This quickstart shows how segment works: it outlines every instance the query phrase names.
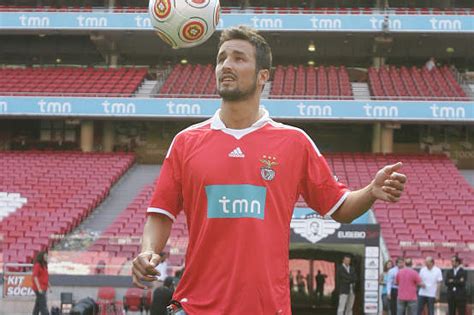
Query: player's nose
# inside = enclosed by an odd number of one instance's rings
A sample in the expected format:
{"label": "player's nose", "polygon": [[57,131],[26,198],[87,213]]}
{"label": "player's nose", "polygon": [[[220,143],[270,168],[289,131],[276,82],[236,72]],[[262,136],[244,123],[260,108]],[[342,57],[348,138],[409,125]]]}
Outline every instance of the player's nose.
{"label": "player's nose", "polygon": [[222,68],[224,73],[226,69],[228,72],[229,70],[233,69],[233,63],[231,58],[226,58],[222,63]]}

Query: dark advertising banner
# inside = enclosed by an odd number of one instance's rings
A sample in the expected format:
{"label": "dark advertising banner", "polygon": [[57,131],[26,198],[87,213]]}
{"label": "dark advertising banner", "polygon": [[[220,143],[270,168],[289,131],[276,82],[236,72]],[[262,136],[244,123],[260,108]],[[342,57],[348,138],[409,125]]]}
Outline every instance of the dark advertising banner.
{"label": "dark advertising banner", "polygon": [[364,245],[364,253],[362,269],[364,273],[364,282],[362,287],[364,304],[363,309],[365,314],[378,314],[379,310],[379,289],[380,259],[381,259],[379,243],[380,233],[380,226],[377,224],[342,224],[335,221],[330,218],[322,217],[309,208],[296,208],[294,212],[290,226],[291,231],[290,238],[292,244],[322,244],[343,244]]}

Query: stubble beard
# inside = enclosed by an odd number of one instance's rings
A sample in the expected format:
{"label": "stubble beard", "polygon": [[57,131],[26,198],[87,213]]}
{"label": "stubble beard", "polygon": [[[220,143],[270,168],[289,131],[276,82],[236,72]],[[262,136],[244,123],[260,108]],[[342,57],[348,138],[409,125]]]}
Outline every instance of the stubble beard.
{"label": "stubble beard", "polygon": [[256,76],[253,83],[247,90],[242,90],[237,87],[233,88],[221,88],[221,86],[219,83],[217,91],[220,97],[225,101],[239,101],[246,100],[250,98],[256,93],[257,87],[257,83]]}

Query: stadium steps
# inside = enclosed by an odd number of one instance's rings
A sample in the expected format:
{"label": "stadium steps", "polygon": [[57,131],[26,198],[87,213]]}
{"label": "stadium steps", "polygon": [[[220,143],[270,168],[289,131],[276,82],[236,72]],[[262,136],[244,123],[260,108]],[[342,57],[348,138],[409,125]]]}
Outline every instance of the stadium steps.
{"label": "stadium steps", "polygon": [[[160,166],[154,165],[137,165],[130,168],[120,180],[112,188],[108,196],[103,203],[98,206],[88,218],[84,220],[81,224],[60,243],[58,247],[64,248],[64,243],[75,243],[69,238],[74,238],[78,231],[87,231],[96,235],[100,235],[115,219],[133,200],[135,196],[137,196],[144,186],[152,184],[158,175]],[[143,209],[144,216],[146,209]]]}
{"label": "stadium steps", "polygon": [[158,82],[159,81],[153,80],[147,80],[145,79],[141,85],[134,94],[135,97],[145,98],[149,98],[152,94],[156,94],[158,90],[157,86]]}
{"label": "stadium steps", "polygon": [[367,83],[352,82],[351,84],[353,95],[355,100],[371,100],[369,87]]}
{"label": "stadium steps", "polygon": [[460,172],[473,188],[474,188],[474,170],[460,170]]}
{"label": "stadium steps", "polygon": [[469,84],[467,85],[462,85],[463,88],[466,93],[470,98],[474,100],[474,84]]}

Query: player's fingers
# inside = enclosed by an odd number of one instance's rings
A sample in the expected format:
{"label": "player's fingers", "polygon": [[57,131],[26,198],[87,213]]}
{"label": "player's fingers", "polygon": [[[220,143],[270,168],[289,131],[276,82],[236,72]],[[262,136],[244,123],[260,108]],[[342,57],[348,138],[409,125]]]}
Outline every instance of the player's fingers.
{"label": "player's fingers", "polygon": [[157,266],[159,263],[161,259],[161,256],[157,254],[153,254],[151,258],[149,263],[153,268]]}
{"label": "player's fingers", "polygon": [[406,175],[399,173],[395,172],[390,175],[390,179],[394,180],[398,180],[399,182],[404,184],[405,182],[406,184],[407,179]]}
{"label": "player's fingers", "polygon": [[401,199],[398,197],[396,197],[390,194],[387,194],[388,200],[389,201],[393,203],[395,203],[399,201]]}
{"label": "player's fingers", "polygon": [[157,272],[155,268],[157,264],[156,261],[155,263],[156,259],[157,258],[153,259],[153,255],[158,256],[158,262],[159,260],[159,255],[153,253],[145,252],[140,254],[139,254],[134,262],[134,266],[136,265],[141,271],[144,274],[157,275],[158,272]]}
{"label": "player's fingers", "polygon": [[132,270],[132,281],[135,286],[142,289],[146,289],[148,287],[144,285],[139,281],[139,280],[136,275],[135,275]]}
{"label": "player's fingers", "polygon": [[395,197],[401,197],[402,193],[402,191],[394,188],[392,187],[384,186],[383,188],[384,192],[385,192]]}
{"label": "player's fingers", "polygon": [[403,184],[396,180],[385,180],[384,185],[384,186],[394,188],[398,190],[403,191],[404,189],[404,184]]}
{"label": "player's fingers", "polygon": [[390,175],[398,170],[403,166],[402,162],[397,162],[396,164],[388,165],[383,168],[383,170],[386,175]]}
{"label": "player's fingers", "polygon": [[140,281],[142,281],[151,282],[156,280],[156,277],[152,275],[144,274],[141,273],[135,269],[132,269],[132,272],[135,277]]}
{"label": "player's fingers", "polygon": [[146,274],[146,264],[138,257],[137,257],[133,260],[132,269],[135,270],[141,274]]}
{"label": "player's fingers", "polygon": [[145,269],[146,270],[146,274],[149,275],[150,275],[154,276],[159,275],[159,272],[155,269],[156,265],[149,263],[148,263]]}

